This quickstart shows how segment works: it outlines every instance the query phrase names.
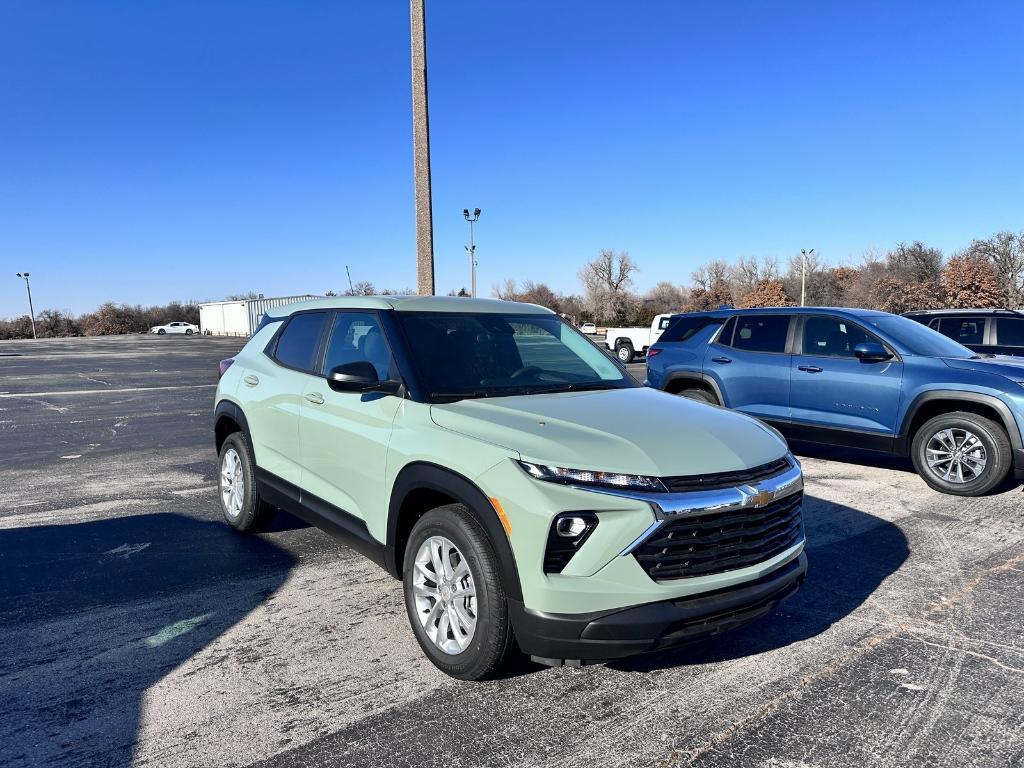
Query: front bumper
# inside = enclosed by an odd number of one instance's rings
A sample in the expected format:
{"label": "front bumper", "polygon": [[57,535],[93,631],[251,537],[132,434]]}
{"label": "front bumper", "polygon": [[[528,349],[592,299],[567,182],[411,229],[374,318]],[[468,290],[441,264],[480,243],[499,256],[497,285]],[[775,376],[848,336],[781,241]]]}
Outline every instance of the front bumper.
{"label": "front bumper", "polygon": [[614,610],[585,614],[557,614],[530,610],[519,601],[510,601],[511,616],[518,644],[523,651],[539,662],[556,665],[611,660],[641,653],[656,651],[700,640],[737,628],[769,613],[799,589],[807,571],[807,556],[802,552],[796,557],[758,580],[706,593]]}

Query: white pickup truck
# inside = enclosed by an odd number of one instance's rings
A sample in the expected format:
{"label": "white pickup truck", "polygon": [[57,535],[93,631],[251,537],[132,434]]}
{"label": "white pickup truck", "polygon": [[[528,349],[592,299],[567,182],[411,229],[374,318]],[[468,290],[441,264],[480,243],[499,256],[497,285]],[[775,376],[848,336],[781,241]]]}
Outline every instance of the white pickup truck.
{"label": "white pickup truck", "polygon": [[654,319],[649,328],[608,328],[605,337],[605,345],[609,350],[613,350],[618,359],[624,364],[631,363],[638,355],[646,355],[648,348],[655,343],[671,322],[671,314],[659,314]]}

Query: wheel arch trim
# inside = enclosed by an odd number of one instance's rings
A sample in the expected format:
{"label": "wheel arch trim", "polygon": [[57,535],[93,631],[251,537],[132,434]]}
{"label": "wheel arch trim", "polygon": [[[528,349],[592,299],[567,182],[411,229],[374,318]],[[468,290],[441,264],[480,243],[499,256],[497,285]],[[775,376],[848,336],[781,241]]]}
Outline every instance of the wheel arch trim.
{"label": "wheel arch trim", "polygon": [[409,495],[423,489],[439,492],[466,506],[482,528],[497,557],[503,588],[509,598],[522,600],[522,592],[516,562],[505,529],[485,494],[474,482],[452,470],[426,461],[417,461],[406,465],[399,473],[394,482],[389,503],[385,552],[385,567],[395,578],[402,578],[402,556],[399,550],[398,534],[402,507]]}
{"label": "wheel arch trim", "polygon": [[1012,412],[1007,404],[994,395],[983,393],[958,390],[931,390],[918,394],[908,406],[901,422],[897,438],[898,451],[909,454],[911,436],[909,429],[921,407],[930,402],[940,400],[959,401],[982,405],[992,408],[999,416],[1002,425],[1007,432],[1012,448],[1018,450],[1024,448],[1020,431]]}
{"label": "wheel arch trim", "polygon": [[235,422],[247,436],[249,440],[251,449],[251,435],[248,423],[244,413],[239,405],[233,401],[226,399],[222,399],[217,404],[215,408],[214,427],[215,448],[219,449],[219,440],[217,436],[217,426],[223,418],[228,418]]}
{"label": "wheel arch trim", "polygon": [[711,390],[717,399],[719,404],[726,404],[721,389],[716,380],[707,374],[696,372],[674,372],[667,375],[661,388],[667,390],[669,386],[676,382],[684,381],[701,385]]}

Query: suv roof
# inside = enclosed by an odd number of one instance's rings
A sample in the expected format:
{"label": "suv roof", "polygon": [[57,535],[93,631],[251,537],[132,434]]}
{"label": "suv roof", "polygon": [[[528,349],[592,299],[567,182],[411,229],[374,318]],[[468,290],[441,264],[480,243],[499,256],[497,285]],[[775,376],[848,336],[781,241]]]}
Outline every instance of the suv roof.
{"label": "suv roof", "polygon": [[676,313],[671,317],[694,316],[729,317],[733,315],[752,314],[816,314],[824,311],[829,313],[863,317],[874,316],[884,316],[890,314],[881,311],[857,308],[841,307],[765,307],[761,308],[722,308],[714,310],[682,313]]}
{"label": "suv roof", "polygon": [[992,315],[1020,315],[1024,314],[1018,310],[1014,310],[998,308],[963,308],[959,309],[947,309],[917,310],[904,313],[905,317],[940,316],[961,316],[966,314],[981,315],[987,316]]}
{"label": "suv roof", "polygon": [[425,312],[451,312],[540,314],[554,314],[551,310],[534,304],[488,299],[441,296],[392,296],[331,297],[294,303],[268,309],[266,314],[271,317],[284,317],[299,311],[318,309],[372,309]]}

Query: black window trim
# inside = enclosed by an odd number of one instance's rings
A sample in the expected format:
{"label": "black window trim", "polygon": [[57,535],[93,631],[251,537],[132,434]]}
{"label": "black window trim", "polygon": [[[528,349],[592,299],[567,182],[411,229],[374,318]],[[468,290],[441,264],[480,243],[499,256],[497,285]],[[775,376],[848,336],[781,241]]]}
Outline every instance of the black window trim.
{"label": "black window trim", "polygon": [[[793,355],[794,331],[798,314],[790,312],[759,312],[753,311],[749,312],[738,313],[730,317],[719,333],[718,339],[714,342],[741,353],[750,354],[777,355]],[[739,323],[739,318],[754,317],[764,317],[767,316],[782,316],[787,317],[789,321],[783,351],[779,352],[755,350],[737,348],[732,344],[735,340],[735,333]],[[729,344],[719,340],[728,322],[734,320],[732,324],[732,331]]]}
{"label": "black window trim", "polygon": [[864,327],[860,322],[841,315],[825,313],[812,312],[812,313],[799,313],[799,327],[794,334],[793,344],[794,356],[841,360],[859,360],[854,356],[850,356],[810,353],[803,351],[803,335],[804,327],[808,318],[823,318],[837,320],[853,325],[862,331],[865,335],[879,343],[894,358],[888,362],[902,362],[902,358],[893,347],[875,334]]}

